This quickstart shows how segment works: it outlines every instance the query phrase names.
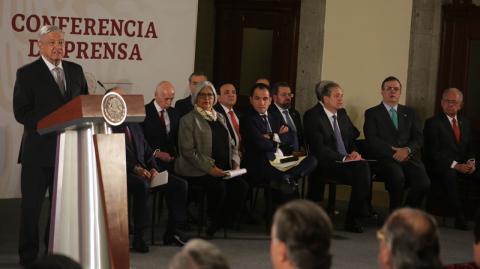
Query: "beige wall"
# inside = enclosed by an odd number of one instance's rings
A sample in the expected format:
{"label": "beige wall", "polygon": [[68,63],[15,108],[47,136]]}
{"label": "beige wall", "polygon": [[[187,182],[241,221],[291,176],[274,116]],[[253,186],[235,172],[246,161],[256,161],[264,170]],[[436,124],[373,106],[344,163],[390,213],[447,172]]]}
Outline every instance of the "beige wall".
{"label": "beige wall", "polygon": [[[334,80],[340,84],[345,92],[345,105],[350,116],[360,131],[363,125],[363,114],[365,109],[379,103],[381,97],[379,84],[387,75],[393,75],[399,78],[403,85],[407,85],[407,76],[409,53],[411,17],[412,11],[412,0],[365,0],[361,1],[343,0],[326,0],[326,7],[324,44],[322,70],[322,79]],[[405,88],[400,102],[404,103],[405,97]]]}

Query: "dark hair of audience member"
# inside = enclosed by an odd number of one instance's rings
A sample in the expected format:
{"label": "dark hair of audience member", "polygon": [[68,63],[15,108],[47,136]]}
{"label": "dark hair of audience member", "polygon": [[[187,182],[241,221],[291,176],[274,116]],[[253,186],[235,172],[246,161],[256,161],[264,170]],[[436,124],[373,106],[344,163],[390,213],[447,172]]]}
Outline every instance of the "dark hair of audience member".
{"label": "dark hair of audience member", "polygon": [[192,72],[188,78],[188,81],[191,82],[192,77],[195,76],[202,76],[207,77],[205,73],[201,71],[194,71],[193,74]]}
{"label": "dark hair of audience member", "polygon": [[254,93],[257,88],[263,90],[267,90],[269,92],[269,96],[271,96],[271,94],[270,87],[268,85],[261,83],[255,83],[252,87],[250,93],[250,97],[253,97]]}
{"label": "dark hair of audience member", "polygon": [[278,89],[281,87],[289,87],[290,89],[290,85],[286,82],[276,82],[271,88],[271,94],[273,95],[277,95],[278,93]]}
{"label": "dark hair of audience member", "polygon": [[402,85],[399,79],[393,76],[388,76],[388,77],[384,79],[381,85],[381,88],[383,91],[384,85],[387,81],[388,82],[392,81],[396,81],[400,84],[400,88],[402,88]]}
{"label": "dark hair of audience member", "polygon": [[274,216],[274,223],[276,231],[276,238],[287,246],[288,258],[297,268],[308,269],[323,269],[330,268],[332,259],[330,252],[331,239],[332,235],[332,226],[328,216],[320,207],[312,202],[303,200],[297,200],[286,204],[277,210]]}
{"label": "dark hair of audience member", "polygon": [[323,102],[323,97],[330,97],[333,88],[339,87],[341,86],[337,83],[332,81],[330,81],[325,84],[324,83],[326,82],[322,81],[317,84],[315,88],[316,88],[316,92],[317,98],[318,100]]}
{"label": "dark hair of audience member", "polygon": [[58,254],[50,254],[41,258],[32,264],[25,267],[25,269],[82,269],[82,266],[78,263],[72,259],[64,255]]}

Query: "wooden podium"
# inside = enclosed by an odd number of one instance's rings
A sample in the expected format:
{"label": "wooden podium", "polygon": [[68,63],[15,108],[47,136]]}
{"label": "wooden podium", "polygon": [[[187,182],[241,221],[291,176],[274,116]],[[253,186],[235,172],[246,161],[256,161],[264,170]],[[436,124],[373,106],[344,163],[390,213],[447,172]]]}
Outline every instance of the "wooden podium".
{"label": "wooden podium", "polygon": [[[58,132],[56,163],[50,227],[49,252],[64,254],[79,262],[85,268],[129,268],[129,254],[126,161],[124,134],[112,134],[110,127],[103,118],[101,107],[103,95],[83,95],[77,97],[40,121],[37,127],[39,134]],[[143,122],[145,115],[143,95],[123,95],[127,108],[127,114],[125,122]]]}

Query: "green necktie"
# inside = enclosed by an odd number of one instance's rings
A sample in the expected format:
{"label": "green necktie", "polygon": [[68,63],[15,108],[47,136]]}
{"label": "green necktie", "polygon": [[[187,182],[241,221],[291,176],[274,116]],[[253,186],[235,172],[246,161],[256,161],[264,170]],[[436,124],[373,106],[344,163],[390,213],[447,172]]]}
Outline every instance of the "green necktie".
{"label": "green necktie", "polygon": [[397,130],[398,128],[398,120],[397,111],[392,107],[390,110],[390,116],[394,125]]}

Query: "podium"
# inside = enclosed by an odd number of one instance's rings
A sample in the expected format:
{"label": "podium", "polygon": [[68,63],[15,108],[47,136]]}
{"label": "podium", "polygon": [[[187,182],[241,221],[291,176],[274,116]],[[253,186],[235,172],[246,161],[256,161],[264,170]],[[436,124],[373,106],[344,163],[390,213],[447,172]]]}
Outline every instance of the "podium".
{"label": "podium", "polygon": [[[54,132],[58,133],[55,175],[53,190],[50,226],[49,252],[64,254],[79,262],[85,268],[130,268],[129,257],[128,220],[126,160],[124,134],[113,134],[102,113],[102,103],[103,95],[83,95],[77,97],[44,118],[37,124],[37,131],[42,134]],[[143,122],[145,115],[143,95],[122,95],[127,108],[125,122]]]}

